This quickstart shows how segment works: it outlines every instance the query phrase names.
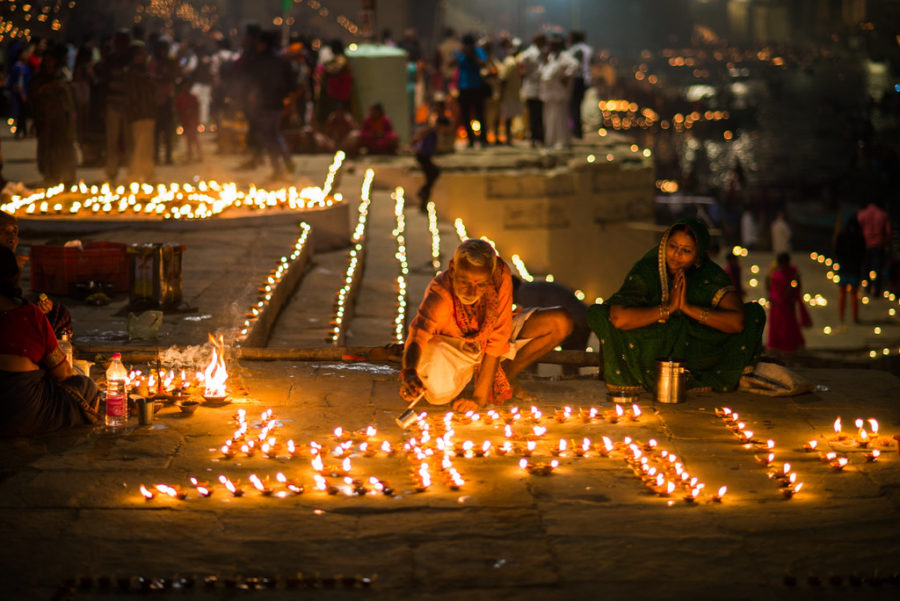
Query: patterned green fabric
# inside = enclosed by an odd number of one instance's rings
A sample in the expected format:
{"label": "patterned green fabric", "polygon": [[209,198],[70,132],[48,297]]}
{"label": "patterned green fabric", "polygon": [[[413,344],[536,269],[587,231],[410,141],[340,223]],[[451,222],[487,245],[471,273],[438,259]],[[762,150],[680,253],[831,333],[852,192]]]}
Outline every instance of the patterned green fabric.
{"label": "patterned green fabric", "polygon": [[[742,333],[727,334],[693,320],[678,310],[664,323],[655,323],[631,330],[618,330],[609,321],[610,307],[614,305],[629,307],[657,306],[668,300],[671,283],[665,267],[665,248],[671,228],[663,236],[659,246],[652,249],[632,267],[621,288],[605,304],[589,307],[587,322],[600,339],[605,381],[611,390],[645,389],[653,390],[655,383],[655,360],[660,359],[683,360],[689,372],[687,379],[687,389],[709,388],[718,391],[728,391],[736,388],[746,367],[755,365],[762,349],[762,335],[765,323],[765,311],[756,303],[745,303],[745,326]],[[704,307],[715,307],[725,293],[733,290],[728,274],[705,255],[709,237],[705,224],[696,220],[679,220],[691,228],[698,240],[699,264],[685,272],[687,304]]]}

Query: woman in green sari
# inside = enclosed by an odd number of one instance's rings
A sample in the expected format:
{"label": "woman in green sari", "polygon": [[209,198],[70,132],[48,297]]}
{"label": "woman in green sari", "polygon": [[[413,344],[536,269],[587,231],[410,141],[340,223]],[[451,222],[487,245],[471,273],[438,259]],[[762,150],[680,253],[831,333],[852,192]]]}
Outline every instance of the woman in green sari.
{"label": "woman in green sari", "polygon": [[704,223],[695,219],[681,219],[666,230],[658,246],[652,249],[632,267],[621,288],[605,304],[589,307],[587,321],[600,340],[605,380],[610,391],[653,390],[655,383],[655,360],[662,359],[683,361],[688,370],[687,385],[688,390],[730,391],[736,389],[743,373],[752,371],[761,353],[765,311],[756,303],[742,304],[725,271],[708,258],[709,232]]}

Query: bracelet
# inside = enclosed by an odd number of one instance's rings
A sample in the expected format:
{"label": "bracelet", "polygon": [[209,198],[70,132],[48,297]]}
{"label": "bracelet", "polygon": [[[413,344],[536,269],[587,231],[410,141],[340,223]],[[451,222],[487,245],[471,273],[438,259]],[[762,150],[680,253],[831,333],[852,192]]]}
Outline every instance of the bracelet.
{"label": "bracelet", "polygon": [[663,323],[666,322],[670,315],[669,307],[663,304],[659,304],[659,312],[660,316],[658,320],[659,323]]}
{"label": "bracelet", "polygon": [[699,323],[705,323],[709,316],[710,311],[709,308],[704,308],[701,312],[699,319],[698,318]]}

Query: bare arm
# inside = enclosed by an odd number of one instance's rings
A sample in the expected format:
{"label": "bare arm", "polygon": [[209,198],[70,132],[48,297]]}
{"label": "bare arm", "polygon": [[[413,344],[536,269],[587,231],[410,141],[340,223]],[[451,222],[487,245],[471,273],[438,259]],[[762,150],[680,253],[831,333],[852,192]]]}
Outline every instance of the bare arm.
{"label": "bare arm", "polygon": [[700,307],[686,304],[680,309],[689,317],[710,327],[725,333],[739,333],[743,331],[745,314],[743,305],[736,292],[728,292],[723,297],[717,307],[713,308]]}
{"label": "bare arm", "polygon": [[421,349],[418,342],[411,342],[407,346],[404,352],[403,359],[403,368],[400,373],[401,386],[400,393],[402,398],[410,402],[417,398],[424,390],[424,385],[418,375],[417,368],[421,355]]}
{"label": "bare arm", "polygon": [[477,411],[485,407],[490,396],[497,369],[500,363],[500,357],[485,354],[482,360],[478,375],[474,383],[473,395],[471,399],[463,398],[457,399],[453,404],[453,409],[458,412]]}
{"label": "bare arm", "polygon": [[61,382],[74,375],[74,371],[68,362],[65,356],[58,347],[45,356],[40,363],[47,369],[55,380]]}

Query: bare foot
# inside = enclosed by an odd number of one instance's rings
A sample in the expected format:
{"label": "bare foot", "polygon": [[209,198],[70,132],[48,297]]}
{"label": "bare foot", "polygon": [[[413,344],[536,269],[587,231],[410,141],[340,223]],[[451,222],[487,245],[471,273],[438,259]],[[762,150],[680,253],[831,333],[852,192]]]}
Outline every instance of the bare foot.
{"label": "bare foot", "polygon": [[512,398],[524,402],[535,402],[539,399],[536,395],[524,389],[519,382],[515,381],[510,382],[513,394]]}

